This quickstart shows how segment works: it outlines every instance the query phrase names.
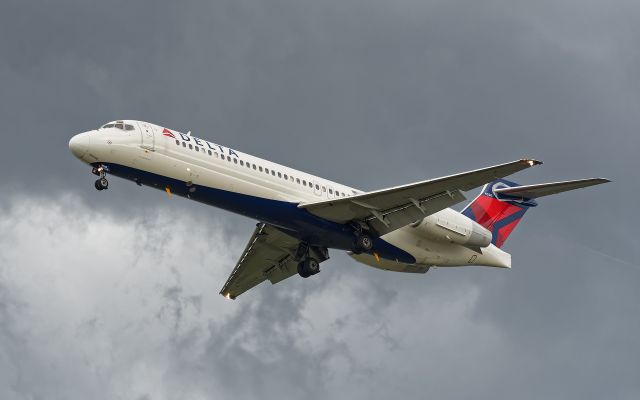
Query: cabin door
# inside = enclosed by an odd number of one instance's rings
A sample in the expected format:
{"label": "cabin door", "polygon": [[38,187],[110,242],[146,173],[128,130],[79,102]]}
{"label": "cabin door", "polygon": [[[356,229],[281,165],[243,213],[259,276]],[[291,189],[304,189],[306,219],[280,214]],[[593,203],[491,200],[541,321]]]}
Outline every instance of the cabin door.
{"label": "cabin door", "polygon": [[155,137],[153,127],[148,124],[143,122],[139,122],[141,135],[141,147],[148,151],[155,151]]}

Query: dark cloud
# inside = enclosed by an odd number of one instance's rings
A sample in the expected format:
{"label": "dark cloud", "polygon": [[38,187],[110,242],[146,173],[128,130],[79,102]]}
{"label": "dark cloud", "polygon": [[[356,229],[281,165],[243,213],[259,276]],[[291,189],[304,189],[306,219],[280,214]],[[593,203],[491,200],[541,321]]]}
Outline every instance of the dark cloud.
{"label": "dark cloud", "polygon": [[[0,377],[2,398],[122,397],[127,398],[223,397],[424,397],[425,393],[450,398],[486,397],[629,398],[638,397],[638,315],[640,272],[634,200],[639,195],[635,162],[638,147],[640,36],[637,2],[515,1],[346,1],[82,2],[35,3],[9,0],[0,5],[0,118],[5,138],[0,150],[0,249]],[[544,159],[545,165],[513,177],[522,184],[594,176],[610,177],[615,183],[546,199],[528,214],[506,247],[513,255],[514,270],[436,269],[423,276],[384,273],[362,266],[336,252],[316,279],[263,287],[231,304],[216,294],[246,242],[254,222],[133,185],[114,180],[107,194],[93,190],[90,172],[67,151],[69,136],[117,118],[143,119],[193,133],[259,156],[365,189],[375,189],[528,156]],[[97,237],[110,238],[103,247]]]}

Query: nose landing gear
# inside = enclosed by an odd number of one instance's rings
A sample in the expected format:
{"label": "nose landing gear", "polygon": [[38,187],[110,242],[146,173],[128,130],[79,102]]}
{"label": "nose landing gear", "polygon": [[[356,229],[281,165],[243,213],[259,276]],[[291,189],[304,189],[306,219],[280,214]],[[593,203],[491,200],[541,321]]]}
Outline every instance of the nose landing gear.
{"label": "nose landing gear", "polygon": [[95,188],[100,191],[108,189],[108,181],[107,179],[103,177],[95,181]]}
{"label": "nose landing gear", "polygon": [[92,171],[93,174],[101,177],[95,181],[95,188],[99,191],[108,189],[108,185],[109,185],[108,181],[106,178],[106,171],[105,167],[101,166],[97,167],[94,167]]}

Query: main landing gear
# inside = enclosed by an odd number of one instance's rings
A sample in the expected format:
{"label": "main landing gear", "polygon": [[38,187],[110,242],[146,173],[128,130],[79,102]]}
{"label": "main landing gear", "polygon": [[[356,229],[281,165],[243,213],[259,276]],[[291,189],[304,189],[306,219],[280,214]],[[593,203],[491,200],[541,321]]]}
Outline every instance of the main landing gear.
{"label": "main landing gear", "polygon": [[329,258],[327,248],[311,247],[306,243],[301,242],[295,254],[295,259],[299,261],[297,268],[298,273],[302,278],[307,278],[320,272],[320,262],[324,261]]}
{"label": "main landing gear", "polygon": [[92,171],[93,175],[98,175],[100,178],[95,181],[95,188],[99,191],[108,189],[109,184],[107,179],[106,178],[106,172],[104,167],[102,166],[98,166],[100,167],[94,167]]}
{"label": "main landing gear", "polygon": [[298,273],[301,277],[306,278],[316,274],[320,272],[319,262],[314,258],[310,257],[299,263],[297,269],[298,269]]}
{"label": "main landing gear", "polygon": [[373,247],[373,239],[367,233],[358,232],[354,240],[353,247],[353,253],[358,254],[371,251]]}

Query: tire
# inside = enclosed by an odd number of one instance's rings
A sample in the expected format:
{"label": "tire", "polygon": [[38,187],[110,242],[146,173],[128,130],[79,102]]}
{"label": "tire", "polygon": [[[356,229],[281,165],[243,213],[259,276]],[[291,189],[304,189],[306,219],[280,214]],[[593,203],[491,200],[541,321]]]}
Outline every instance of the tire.
{"label": "tire", "polygon": [[305,268],[307,272],[311,275],[314,275],[320,272],[320,268],[319,263],[316,259],[312,258],[308,258],[305,262]]}
{"label": "tire", "polygon": [[354,253],[358,254],[372,250],[373,246],[373,242],[372,238],[368,235],[364,234],[361,234],[356,237],[355,242],[355,249]]}
{"label": "tire", "polygon": [[308,278],[310,275],[306,273],[306,272],[304,264],[305,264],[304,262],[300,262],[297,267],[298,273],[302,278]]}
{"label": "tire", "polygon": [[99,180],[96,180],[94,185],[97,190],[99,191],[103,190],[102,186],[100,184]]}
{"label": "tire", "polygon": [[105,177],[99,179],[100,185],[101,185],[103,189],[108,189],[108,181]]}
{"label": "tire", "polygon": [[319,262],[313,258],[308,258],[298,264],[298,272],[301,277],[306,278],[316,274],[320,272]]}

